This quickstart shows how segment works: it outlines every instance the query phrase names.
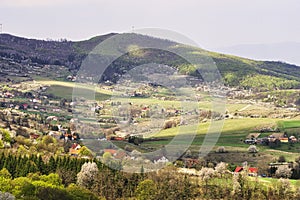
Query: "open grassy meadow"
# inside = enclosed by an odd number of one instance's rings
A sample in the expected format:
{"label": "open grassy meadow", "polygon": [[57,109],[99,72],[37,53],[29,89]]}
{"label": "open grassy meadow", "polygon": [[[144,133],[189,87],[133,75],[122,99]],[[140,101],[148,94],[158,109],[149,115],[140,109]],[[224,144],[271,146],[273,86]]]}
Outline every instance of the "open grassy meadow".
{"label": "open grassy meadow", "polygon": [[44,85],[48,85],[50,87],[47,89],[47,93],[61,98],[72,99],[73,92],[76,91],[76,94],[85,97],[85,96],[89,96],[94,93],[95,93],[95,98],[96,100],[101,101],[109,98],[112,93],[111,91],[102,89],[98,87],[91,85],[82,84],[71,82],[60,81],[46,80],[40,80],[42,81],[37,81],[38,84]]}
{"label": "open grassy meadow", "polygon": [[300,128],[300,120],[281,120],[283,121],[278,121],[278,124],[279,128],[284,129],[299,128]]}

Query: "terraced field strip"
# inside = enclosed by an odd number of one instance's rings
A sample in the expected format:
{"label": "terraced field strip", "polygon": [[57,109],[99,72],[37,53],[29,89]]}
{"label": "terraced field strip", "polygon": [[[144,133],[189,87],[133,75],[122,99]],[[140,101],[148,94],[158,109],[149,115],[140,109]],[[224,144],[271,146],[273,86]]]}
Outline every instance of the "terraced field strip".
{"label": "terraced field strip", "polygon": [[104,94],[110,95],[113,93],[109,90],[107,90],[97,87],[96,87],[92,85],[82,84],[74,82],[54,81],[56,80],[45,80],[41,81],[35,81],[38,83],[44,85],[48,85],[52,86],[56,85],[57,86],[61,86],[66,87],[73,88],[75,87],[80,89],[95,90],[95,92],[103,93]]}
{"label": "terraced field strip", "polygon": [[[246,137],[250,132],[254,131],[254,128],[257,127],[264,125],[268,125],[272,124],[276,125],[276,119],[264,118],[243,118],[239,119],[234,119],[224,120],[224,125],[222,129],[222,134],[224,135],[233,136],[233,134],[237,134],[241,133]],[[197,135],[202,135],[207,133],[208,129],[211,124],[210,122],[205,122],[207,123],[202,123],[198,125],[190,125],[172,128],[160,131],[160,132],[156,134],[156,137],[166,137],[175,136],[178,132],[181,127],[184,131],[183,130],[184,134],[192,134],[191,130],[197,130]]]}

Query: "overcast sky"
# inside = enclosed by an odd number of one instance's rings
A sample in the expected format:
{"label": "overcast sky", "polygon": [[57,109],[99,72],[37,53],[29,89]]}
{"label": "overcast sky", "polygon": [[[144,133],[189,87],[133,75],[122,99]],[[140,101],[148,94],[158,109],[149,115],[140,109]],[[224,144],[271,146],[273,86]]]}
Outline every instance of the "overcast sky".
{"label": "overcast sky", "polygon": [[241,44],[276,43],[289,41],[296,42],[300,42],[300,0],[118,0],[7,0],[0,0],[0,21],[3,25],[3,32],[33,38],[51,38],[53,39],[64,38],[75,40],[87,39],[93,36],[113,32],[123,32],[130,31],[133,25],[136,29],[150,27],[169,29],[180,33],[190,38],[195,41],[202,47],[210,49],[220,47]]}

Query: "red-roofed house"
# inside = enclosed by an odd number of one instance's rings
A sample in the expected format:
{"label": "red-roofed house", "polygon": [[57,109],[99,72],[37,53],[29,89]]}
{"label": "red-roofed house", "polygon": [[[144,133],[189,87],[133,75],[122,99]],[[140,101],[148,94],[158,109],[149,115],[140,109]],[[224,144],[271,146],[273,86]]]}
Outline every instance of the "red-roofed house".
{"label": "red-roofed house", "polygon": [[71,147],[72,149],[79,150],[81,147],[79,144],[75,143],[73,143]]}
{"label": "red-roofed house", "polygon": [[27,110],[28,108],[28,103],[27,105],[26,103],[22,105],[24,110]]}
{"label": "red-roofed house", "polygon": [[280,138],[280,142],[284,143],[288,143],[289,142],[289,138]]}
{"label": "red-roofed house", "polygon": [[[249,167],[248,170],[248,175],[251,176],[257,176],[258,170],[258,168],[253,167]],[[238,173],[244,170],[244,167],[242,167],[238,166],[238,168],[237,166],[234,172],[237,173]]]}
{"label": "red-roofed house", "polygon": [[243,167],[238,167],[240,166],[236,167],[235,171],[233,171],[237,173],[243,171]]}
{"label": "red-roofed house", "polygon": [[112,155],[114,156],[115,154],[116,156],[117,150],[113,149],[104,149],[104,153],[108,152]]}
{"label": "red-roofed house", "polygon": [[116,159],[121,159],[119,160],[124,159],[130,157],[125,153],[127,152],[121,151],[119,152],[117,152],[115,156]]}
{"label": "red-roofed house", "polygon": [[69,154],[74,156],[78,156],[78,155],[80,151],[81,146],[79,144],[75,143],[74,142],[69,150]]}

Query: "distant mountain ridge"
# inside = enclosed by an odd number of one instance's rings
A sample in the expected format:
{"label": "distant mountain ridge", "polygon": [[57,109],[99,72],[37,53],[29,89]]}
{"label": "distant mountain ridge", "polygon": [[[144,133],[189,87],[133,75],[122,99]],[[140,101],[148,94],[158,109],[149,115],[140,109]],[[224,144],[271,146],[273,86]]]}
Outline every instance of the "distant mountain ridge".
{"label": "distant mountain ridge", "polygon": [[105,35],[96,37],[89,40],[77,42],[69,41],[51,41],[32,39],[28,39],[7,34],[0,34],[0,56],[5,57],[12,58],[20,61],[28,59],[33,63],[48,64],[60,65],[64,65],[71,69],[75,69],[79,67],[82,61],[91,50],[97,45],[104,40],[114,35],[113,33]]}
{"label": "distant mountain ridge", "polygon": [[[207,51],[199,48],[182,45],[171,41],[130,33],[132,34],[128,34],[128,39],[134,41],[135,39],[140,40],[146,40],[151,43],[159,43],[172,48],[176,45],[176,48],[181,48],[185,51],[211,57],[216,64],[226,84],[230,86],[240,86],[246,88],[261,87],[267,84],[264,81],[269,81],[268,84],[273,87],[282,89],[299,88],[300,84],[300,67],[286,63],[270,61],[257,61],[249,59]],[[23,64],[32,64],[37,63],[43,65],[57,65],[67,67],[70,71],[75,74],[84,59],[93,48],[106,39],[117,34],[111,32],[110,34],[94,37],[88,40],[75,42],[71,41],[49,41],[23,38],[7,34],[0,34],[0,58],[8,58]],[[188,63],[181,58],[169,52],[165,52],[158,50],[149,49],[143,51],[147,52],[141,57],[136,57],[133,55],[126,54],[114,62],[112,64],[105,74],[102,80],[110,80],[115,81],[119,74],[125,73],[135,66],[151,62],[161,63],[176,67],[180,73],[199,76],[192,66],[187,66]],[[252,83],[252,79],[257,81]],[[259,85],[256,83],[262,81]]]}

